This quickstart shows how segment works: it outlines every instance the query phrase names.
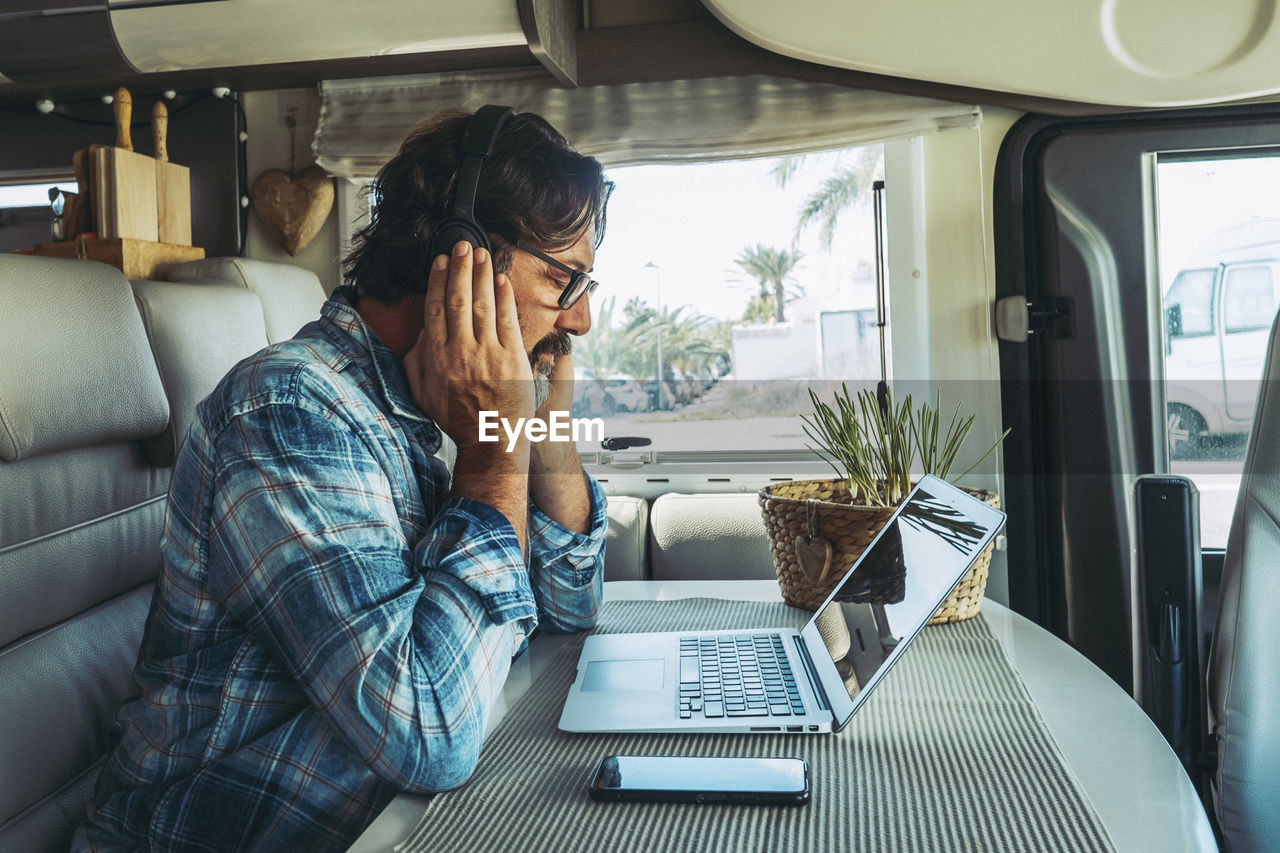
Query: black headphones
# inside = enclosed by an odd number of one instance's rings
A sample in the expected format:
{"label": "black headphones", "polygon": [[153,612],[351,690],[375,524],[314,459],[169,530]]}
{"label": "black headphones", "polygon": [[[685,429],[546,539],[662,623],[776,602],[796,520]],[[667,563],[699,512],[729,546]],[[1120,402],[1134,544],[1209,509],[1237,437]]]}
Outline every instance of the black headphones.
{"label": "black headphones", "polygon": [[491,154],[502,127],[516,112],[511,107],[486,105],[479,108],[467,124],[460,146],[461,162],[458,170],[449,217],[436,227],[430,239],[430,257],[451,254],[453,246],[460,241],[466,241],[476,248],[491,249],[486,230],[475,218],[474,208],[479,179],[485,159]]}

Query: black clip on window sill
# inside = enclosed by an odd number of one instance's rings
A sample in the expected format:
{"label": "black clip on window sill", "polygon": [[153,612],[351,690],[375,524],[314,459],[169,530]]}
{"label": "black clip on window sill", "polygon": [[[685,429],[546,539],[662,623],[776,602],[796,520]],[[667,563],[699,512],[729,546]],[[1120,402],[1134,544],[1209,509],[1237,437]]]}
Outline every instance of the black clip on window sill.
{"label": "black clip on window sill", "polygon": [[617,436],[605,438],[601,443],[601,447],[606,450],[612,451],[616,451],[648,446],[652,443],[650,438],[636,436]]}

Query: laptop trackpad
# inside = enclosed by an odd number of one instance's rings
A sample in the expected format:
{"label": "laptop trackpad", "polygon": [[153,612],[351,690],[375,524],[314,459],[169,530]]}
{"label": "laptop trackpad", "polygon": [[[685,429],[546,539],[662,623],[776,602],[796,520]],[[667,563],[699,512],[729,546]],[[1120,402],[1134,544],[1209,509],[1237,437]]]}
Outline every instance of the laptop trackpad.
{"label": "laptop trackpad", "polygon": [[583,679],[581,690],[585,692],[620,692],[662,689],[664,665],[663,659],[649,659],[647,660],[602,660],[589,662]]}

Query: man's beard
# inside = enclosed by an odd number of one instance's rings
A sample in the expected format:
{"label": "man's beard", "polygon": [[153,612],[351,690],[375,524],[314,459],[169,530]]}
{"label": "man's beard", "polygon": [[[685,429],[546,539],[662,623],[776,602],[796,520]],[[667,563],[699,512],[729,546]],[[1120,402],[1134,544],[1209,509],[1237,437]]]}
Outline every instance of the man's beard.
{"label": "man's beard", "polygon": [[542,355],[549,354],[557,357],[570,354],[572,349],[572,341],[569,335],[561,330],[554,330],[535,345],[529,357],[533,375],[535,399],[535,411],[541,410],[549,398],[551,390],[550,378],[555,366],[555,359],[543,360]]}

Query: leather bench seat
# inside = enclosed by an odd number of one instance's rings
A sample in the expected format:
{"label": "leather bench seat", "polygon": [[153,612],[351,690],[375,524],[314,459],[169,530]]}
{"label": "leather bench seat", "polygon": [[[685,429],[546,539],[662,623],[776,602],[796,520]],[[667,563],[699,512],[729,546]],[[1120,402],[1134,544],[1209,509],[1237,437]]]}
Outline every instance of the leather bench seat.
{"label": "leather bench seat", "polygon": [[[0,851],[64,851],[88,803],[119,704],[133,692],[131,676],[160,559],[159,547],[171,464],[200,401],[233,364],[275,340],[285,339],[318,314],[325,295],[314,274],[290,266],[242,259],[212,259],[180,267],[175,282],[127,281],[118,270],[100,263],[0,255],[0,351],[0,631],[0,819]],[[608,580],[746,577],[772,576],[767,540],[754,495],[669,495],[649,500],[611,495],[605,573]]]}
{"label": "leather bench seat", "polygon": [[[85,812],[119,704],[133,692],[132,673],[156,575],[161,565],[159,546],[172,461],[198,403],[234,363],[267,345],[271,311],[246,284],[206,279],[198,284],[127,281],[120,271],[101,263],[0,255],[0,354],[5,366],[0,377],[0,684],[0,851],[63,851]],[[320,300],[324,295],[313,275],[306,272]]]}

